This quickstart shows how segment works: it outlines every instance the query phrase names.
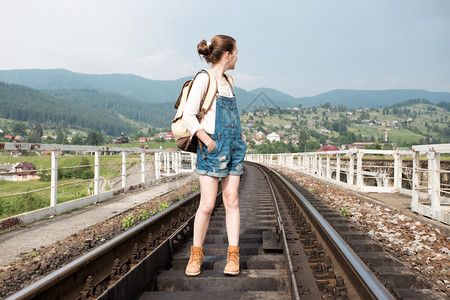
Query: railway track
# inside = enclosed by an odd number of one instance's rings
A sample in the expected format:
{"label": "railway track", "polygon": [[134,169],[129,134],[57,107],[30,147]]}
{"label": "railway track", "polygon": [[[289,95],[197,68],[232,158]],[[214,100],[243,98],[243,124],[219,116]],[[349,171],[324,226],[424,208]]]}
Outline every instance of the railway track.
{"label": "railway track", "polygon": [[414,273],[410,272],[363,233],[349,223],[347,219],[332,211],[305,189],[297,187],[273,171],[253,163],[246,163],[239,190],[241,218],[240,248],[241,274],[234,276],[223,275],[226,258],[227,241],[225,225],[225,210],[219,193],[211,220],[204,247],[205,258],[201,275],[191,278],[184,274],[192,242],[193,219],[199,200],[198,192],[126,232],[10,297],[10,299],[133,299],[277,299],[419,299],[427,295],[426,299],[446,299],[430,285]]}

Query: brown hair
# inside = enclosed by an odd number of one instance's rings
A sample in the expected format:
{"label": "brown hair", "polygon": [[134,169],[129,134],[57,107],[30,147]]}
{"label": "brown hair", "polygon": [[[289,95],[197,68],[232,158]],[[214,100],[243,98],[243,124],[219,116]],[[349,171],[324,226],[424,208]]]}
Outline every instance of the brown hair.
{"label": "brown hair", "polygon": [[222,57],[224,53],[231,52],[236,49],[236,43],[235,39],[229,36],[223,35],[217,35],[212,38],[211,43],[208,47],[208,41],[203,40],[198,44],[197,49],[199,55],[203,57],[206,62],[214,64],[218,63]]}

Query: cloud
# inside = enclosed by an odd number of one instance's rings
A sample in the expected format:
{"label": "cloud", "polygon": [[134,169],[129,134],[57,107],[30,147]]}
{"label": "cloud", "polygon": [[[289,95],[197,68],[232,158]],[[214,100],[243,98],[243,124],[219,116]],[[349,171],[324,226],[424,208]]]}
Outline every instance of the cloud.
{"label": "cloud", "polygon": [[172,48],[166,48],[147,55],[147,56],[130,59],[126,67],[127,68],[134,73],[144,77],[161,80],[172,80],[187,76],[193,76],[198,71],[199,67],[184,59],[177,51]]}
{"label": "cloud", "polygon": [[262,87],[263,86],[264,78],[260,76],[257,76],[244,73],[238,72],[234,74],[230,72],[230,75],[232,75],[236,83],[236,86],[238,86],[247,90],[251,90]]}

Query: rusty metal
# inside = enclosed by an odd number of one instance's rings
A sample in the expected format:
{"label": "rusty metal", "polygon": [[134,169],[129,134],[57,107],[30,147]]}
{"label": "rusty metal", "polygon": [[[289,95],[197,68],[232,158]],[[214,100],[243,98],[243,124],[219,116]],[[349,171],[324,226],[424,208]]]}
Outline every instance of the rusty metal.
{"label": "rusty metal", "polygon": [[[126,274],[130,269],[130,256],[132,256],[133,248],[136,250],[135,244],[146,246],[148,237],[150,232],[157,232],[162,224],[168,224],[173,216],[177,218],[186,212],[186,208],[193,206],[197,207],[199,199],[199,191],[183,200],[123,233],[112,240],[100,246],[65,266],[59,269],[11,296],[12,299],[81,299],[84,297],[91,297],[96,293],[98,293],[112,283],[117,284],[121,279],[120,277]],[[92,284],[90,278],[86,283],[86,279],[92,276]],[[90,288],[93,283],[95,290]],[[86,285],[90,286],[89,287],[86,291]],[[138,265],[143,262],[137,262]]]}

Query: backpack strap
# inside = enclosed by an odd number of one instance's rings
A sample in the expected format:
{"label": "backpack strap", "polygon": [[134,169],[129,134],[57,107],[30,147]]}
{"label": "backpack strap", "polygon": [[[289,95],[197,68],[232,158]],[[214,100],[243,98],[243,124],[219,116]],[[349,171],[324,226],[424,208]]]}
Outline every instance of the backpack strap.
{"label": "backpack strap", "polygon": [[207,90],[201,102],[201,105],[199,113],[197,116],[198,120],[201,120],[211,107],[213,102],[215,99],[218,87],[216,78],[214,76],[210,70],[205,69],[200,72],[205,72],[209,75],[209,80]]}
{"label": "backpack strap", "polygon": [[233,78],[229,75],[224,73],[224,75],[229,84],[231,88],[233,93],[234,93],[234,82]]}

